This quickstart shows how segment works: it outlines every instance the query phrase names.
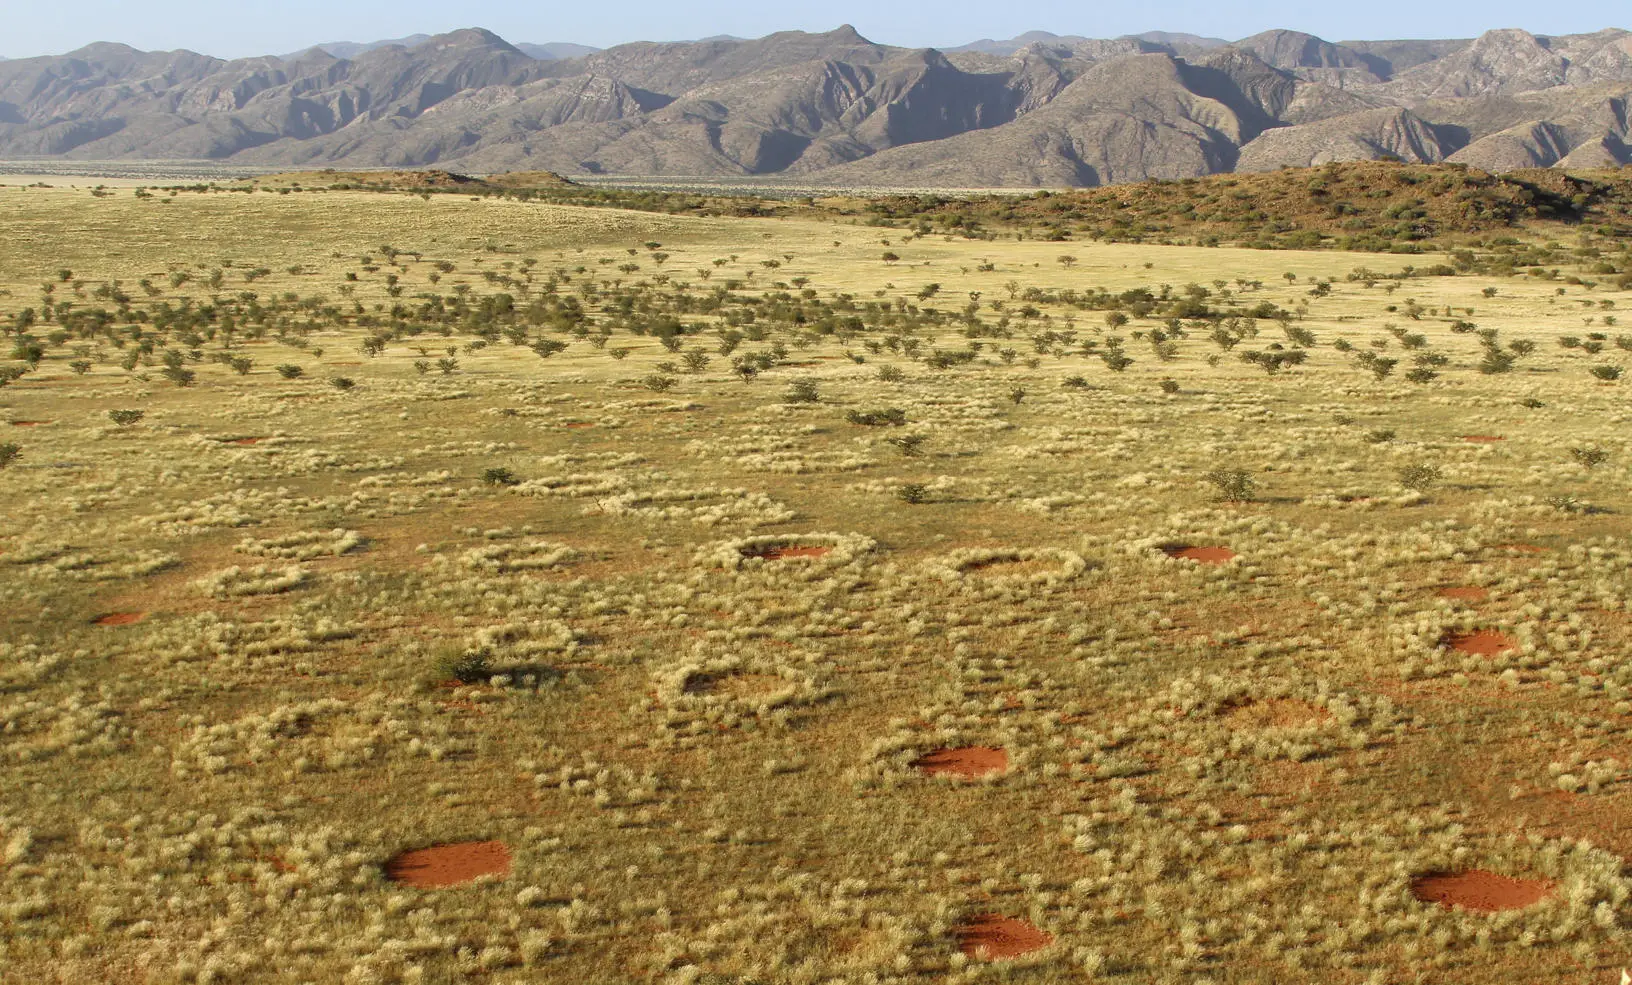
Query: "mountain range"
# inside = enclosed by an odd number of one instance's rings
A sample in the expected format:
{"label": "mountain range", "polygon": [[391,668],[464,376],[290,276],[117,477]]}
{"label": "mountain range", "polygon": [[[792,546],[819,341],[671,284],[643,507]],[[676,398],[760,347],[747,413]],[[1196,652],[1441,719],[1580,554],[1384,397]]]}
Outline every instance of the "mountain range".
{"label": "mountain range", "polygon": [[287,56],[223,60],[185,51],[147,52],[103,42],[67,54],[0,61],[0,159],[209,160],[241,165],[374,167],[710,177],[783,176],[808,184],[934,187],[1083,186],[1388,157],[1417,162],[1451,161],[1489,169],[1632,164],[1632,31],[1549,37],[1502,29],[1471,39],[1331,42],[1294,31],[1271,31],[1233,42],[1165,32],[1103,40],[1035,33],[942,51],[876,45],[848,26],[826,33],[783,32],[762,38],[627,44],[604,50],[568,45],[514,45],[481,28],[367,44],[332,43]]}

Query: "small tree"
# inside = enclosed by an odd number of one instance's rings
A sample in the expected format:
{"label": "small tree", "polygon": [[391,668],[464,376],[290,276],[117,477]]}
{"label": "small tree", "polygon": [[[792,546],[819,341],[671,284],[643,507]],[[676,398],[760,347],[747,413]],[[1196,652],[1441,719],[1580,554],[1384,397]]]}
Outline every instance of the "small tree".
{"label": "small tree", "polygon": [[803,403],[818,403],[820,399],[816,381],[806,376],[792,381],[784,397],[784,402],[792,404]]}
{"label": "small tree", "polygon": [[1424,463],[1419,463],[1406,466],[1399,472],[1399,478],[1402,485],[1408,489],[1422,493],[1442,478],[1442,471],[1439,467]]}
{"label": "small tree", "polygon": [[1221,467],[1210,471],[1203,476],[1204,481],[1214,486],[1222,500],[1233,502],[1244,502],[1252,500],[1256,487],[1256,481],[1249,471],[1237,468]]}

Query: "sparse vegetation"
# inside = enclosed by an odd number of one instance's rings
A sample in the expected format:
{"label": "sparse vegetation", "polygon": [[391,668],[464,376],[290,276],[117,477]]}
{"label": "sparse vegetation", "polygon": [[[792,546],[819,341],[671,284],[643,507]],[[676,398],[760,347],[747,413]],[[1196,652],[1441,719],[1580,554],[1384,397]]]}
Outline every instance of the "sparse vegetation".
{"label": "sparse vegetation", "polygon": [[[1366,164],[1377,199],[1345,168],[1133,187],[1113,214],[1107,192],[776,203],[772,222],[653,195],[645,212],[597,211],[497,194],[236,193],[0,188],[0,355],[0,460],[0,599],[0,978],[36,981],[658,982],[1363,981],[1374,974],[1521,985],[1579,974],[1611,981],[1624,958],[1631,673],[1618,652],[1632,586],[1623,390],[1590,372],[1613,357],[1625,242],[1592,226],[1453,230],[1454,208],[1485,209],[1509,188],[1452,171]],[[1405,240],[1320,219],[1318,253],[1157,245],[1284,190],[1292,215],[1315,179],[1366,218],[1420,196],[1427,232],[1467,234],[1455,253],[1339,253],[1342,237]],[[403,852],[476,842],[508,853],[484,879],[441,891],[398,884]],[[1537,900],[1501,915],[1440,905],[1426,877],[1482,869],[1523,881]],[[1051,942],[1015,961],[988,962],[959,948],[1000,914]],[[1019,230],[1065,205],[1073,240],[966,237],[943,213]],[[1297,235],[1241,218],[1227,228],[1272,246]],[[1158,204],[1198,204],[1159,231]],[[880,264],[883,237],[910,259]]]}

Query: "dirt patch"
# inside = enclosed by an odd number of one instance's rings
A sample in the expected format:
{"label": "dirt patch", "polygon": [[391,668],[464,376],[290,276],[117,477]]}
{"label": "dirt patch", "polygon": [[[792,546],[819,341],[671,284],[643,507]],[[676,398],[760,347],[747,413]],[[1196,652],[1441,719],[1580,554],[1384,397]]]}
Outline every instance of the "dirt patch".
{"label": "dirt patch", "polygon": [[1031,953],[1048,946],[1054,939],[1052,935],[1025,921],[996,914],[982,914],[973,917],[958,926],[955,931],[959,947],[964,955],[982,960],[1003,960]]}
{"label": "dirt patch", "polygon": [[569,429],[582,429],[591,428],[595,426],[592,422],[571,422],[563,425],[564,428]]}
{"label": "dirt patch", "polygon": [[1006,750],[987,747],[964,747],[935,750],[913,761],[911,766],[931,776],[949,775],[972,779],[1006,771],[1008,767],[1008,756]]}
{"label": "dirt patch", "polygon": [[1450,634],[1444,640],[1444,645],[1463,653],[1484,656],[1493,656],[1517,648],[1519,643],[1506,635],[1493,630],[1479,630],[1474,632]]}
{"label": "dirt patch", "polygon": [[1538,554],[1547,553],[1549,549],[1545,547],[1537,545],[1517,543],[1492,545],[1491,550],[1517,554]]}
{"label": "dirt patch", "polygon": [[249,436],[226,439],[220,439],[221,443],[238,446],[251,446],[256,445],[263,441],[267,440],[267,436]]}
{"label": "dirt patch", "polygon": [[1221,717],[1230,728],[1243,729],[1296,728],[1322,724],[1332,720],[1332,715],[1327,710],[1311,703],[1294,699],[1277,698],[1264,701],[1249,701],[1227,707]]}
{"label": "dirt patch", "polygon": [[46,420],[17,420],[9,422],[12,426],[21,427],[34,427],[49,424],[53,422]]}
{"label": "dirt patch", "polygon": [[750,673],[726,673],[722,674],[700,674],[689,678],[682,689],[685,694],[695,695],[716,694],[742,699],[750,699],[769,695],[786,688],[789,682],[774,674]]}
{"label": "dirt patch", "polygon": [[1543,879],[1517,879],[1482,870],[1454,873],[1433,873],[1418,877],[1412,881],[1412,893],[1420,901],[1487,913],[1526,908],[1553,895],[1554,883]]}
{"label": "dirt patch", "polygon": [[794,558],[820,558],[831,553],[833,548],[826,546],[777,545],[766,547],[755,548],[744,552],[744,557],[757,558],[765,560],[780,560]]}
{"label": "dirt patch", "polygon": [[1443,587],[1438,592],[1439,597],[1468,602],[1485,602],[1489,597],[1489,591],[1485,588],[1473,586]]}
{"label": "dirt patch", "polygon": [[1168,544],[1161,547],[1162,552],[1171,558],[1189,560],[1208,565],[1222,565],[1237,557],[1237,553],[1227,547],[1217,546],[1196,546],[1181,544]]}
{"label": "dirt patch", "polygon": [[142,621],[147,617],[147,612],[118,612],[101,615],[92,620],[93,624],[99,626],[121,626],[134,624]]}
{"label": "dirt patch", "polygon": [[510,872],[511,854],[508,846],[498,840],[434,846],[402,853],[389,860],[385,867],[386,874],[392,881],[415,888],[439,888],[463,884],[487,875],[505,876]]}
{"label": "dirt patch", "polygon": [[1461,436],[1463,441],[1473,443],[1491,443],[1505,441],[1505,436],[1481,435],[1465,435]]}

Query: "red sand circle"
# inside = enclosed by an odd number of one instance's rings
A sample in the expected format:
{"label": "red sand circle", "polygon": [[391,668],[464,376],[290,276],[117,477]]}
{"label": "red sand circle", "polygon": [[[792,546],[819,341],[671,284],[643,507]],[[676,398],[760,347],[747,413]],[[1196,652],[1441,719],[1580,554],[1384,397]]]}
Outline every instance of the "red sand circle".
{"label": "red sand circle", "polygon": [[1470,633],[1457,633],[1449,635],[1444,644],[1460,652],[1480,656],[1493,656],[1517,648],[1519,643],[1506,635],[1493,630],[1480,630]]}
{"label": "red sand circle", "polygon": [[511,854],[507,845],[499,840],[441,845],[400,853],[385,864],[385,873],[392,881],[416,888],[442,888],[466,883],[486,875],[507,876],[511,867]]}
{"label": "red sand circle", "polygon": [[1005,749],[985,747],[962,747],[935,750],[913,761],[911,766],[931,776],[948,775],[972,779],[1006,771],[1008,767],[1008,755]]}
{"label": "red sand circle", "polygon": [[103,615],[92,620],[94,625],[103,626],[120,626],[138,623],[146,618],[147,612],[118,612]]}
{"label": "red sand circle", "polygon": [[1486,913],[1520,909],[1533,905],[1551,896],[1555,885],[1546,879],[1518,879],[1482,870],[1471,870],[1457,873],[1432,873],[1414,878],[1411,887],[1413,895],[1420,901]]}
{"label": "red sand circle", "polygon": [[781,560],[791,558],[819,558],[832,553],[832,547],[823,546],[778,545],[761,548],[751,548],[744,553],[746,557],[768,560]]}
{"label": "red sand circle", "polygon": [[1226,547],[1219,546],[1201,547],[1182,544],[1169,544],[1161,547],[1162,552],[1171,558],[1190,560],[1209,565],[1222,565],[1237,557],[1237,553]]}
{"label": "red sand circle", "polygon": [[1027,922],[997,914],[988,913],[975,916],[962,923],[955,931],[961,952],[970,957],[985,960],[1000,960],[1021,956],[1047,947],[1054,939],[1052,935]]}
{"label": "red sand circle", "polygon": [[1490,443],[1504,441],[1506,440],[1505,436],[1483,435],[1466,435],[1461,437],[1463,441],[1473,443]]}
{"label": "red sand circle", "polygon": [[1490,593],[1486,588],[1472,586],[1442,587],[1438,592],[1439,597],[1470,602],[1482,602],[1487,600]]}

